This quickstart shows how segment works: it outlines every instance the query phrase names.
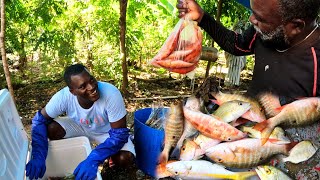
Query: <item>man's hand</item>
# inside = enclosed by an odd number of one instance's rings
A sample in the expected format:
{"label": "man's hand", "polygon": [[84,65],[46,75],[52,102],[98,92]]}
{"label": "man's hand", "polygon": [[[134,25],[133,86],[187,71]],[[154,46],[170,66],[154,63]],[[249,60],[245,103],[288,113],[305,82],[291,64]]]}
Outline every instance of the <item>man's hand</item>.
{"label": "man's hand", "polygon": [[179,18],[185,17],[191,20],[197,21],[199,23],[203,17],[204,11],[198,4],[195,0],[177,0],[177,4],[176,6],[179,12]]}
{"label": "man's hand", "polygon": [[82,161],[77,167],[74,171],[73,173],[75,176],[75,180],[93,180],[95,179],[97,175],[98,167],[99,163],[91,160],[89,159],[85,159],[87,160]]}
{"label": "man's hand", "polygon": [[26,166],[26,176],[28,176],[30,180],[35,179],[42,178],[44,175],[46,171],[46,169],[45,160],[41,159],[33,159],[29,161]]}

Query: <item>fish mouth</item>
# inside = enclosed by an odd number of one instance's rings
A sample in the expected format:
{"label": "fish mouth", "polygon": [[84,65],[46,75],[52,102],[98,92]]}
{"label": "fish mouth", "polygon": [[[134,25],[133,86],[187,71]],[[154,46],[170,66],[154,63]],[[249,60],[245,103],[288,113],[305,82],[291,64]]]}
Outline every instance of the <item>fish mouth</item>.
{"label": "fish mouth", "polygon": [[166,166],[167,172],[168,170],[171,174],[175,174],[173,167],[169,166]]}
{"label": "fish mouth", "polygon": [[255,170],[256,172],[260,178],[264,177],[264,168],[260,166],[258,166],[258,168],[257,166]]}

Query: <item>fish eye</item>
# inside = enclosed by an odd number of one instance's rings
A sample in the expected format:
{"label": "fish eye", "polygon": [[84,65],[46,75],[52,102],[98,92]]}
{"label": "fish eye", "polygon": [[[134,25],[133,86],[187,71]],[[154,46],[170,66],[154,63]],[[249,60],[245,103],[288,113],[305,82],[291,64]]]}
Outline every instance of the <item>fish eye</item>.
{"label": "fish eye", "polygon": [[185,147],[182,147],[182,150],[185,151]]}
{"label": "fish eye", "polygon": [[172,136],[173,139],[175,139],[175,136]]}
{"label": "fish eye", "polygon": [[226,140],[231,141],[231,138],[230,137]]}
{"label": "fish eye", "polygon": [[175,172],[175,175],[178,175],[178,172]]}
{"label": "fish eye", "polygon": [[237,103],[240,105],[243,105],[242,102]]}
{"label": "fish eye", "polygon": [[218,162],[222,163],[220,162],[224,161],[222,159],[218,159]]}
{"label": "fish eye", "polygon": [[272,173],[271,172],[271,171],[268,167],[266,170],[267,175],[268,174]]}

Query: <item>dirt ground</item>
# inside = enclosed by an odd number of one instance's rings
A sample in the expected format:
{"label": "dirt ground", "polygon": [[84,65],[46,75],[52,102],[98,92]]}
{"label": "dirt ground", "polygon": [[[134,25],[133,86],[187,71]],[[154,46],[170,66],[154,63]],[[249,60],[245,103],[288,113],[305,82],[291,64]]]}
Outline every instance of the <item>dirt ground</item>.
{"label": "dirt ground", "polygon": [[[199,77],[194,80],[194,85],[189,78],[177,77],[149,78],[140,78],[145,76],[140,77],[134,77],[131,81],[135,82],[130,84],[129,91],[130,93],[128,97],[125,97],[125,102],[128,113],[127,120],[128,127],[131,128],[131,132],[133,133],[133,113],[138,109],[145,107],[151,107],[153,103],[160,103],[165,106],[168,106],[174,99],[192,94],[200,88],[205,78]],[[66,86],[62,79],[53,81],[39,82],[15,88],[15,92],[17,107],[19,114],[22,118],[22,121],[28,134],[30,134],[31,121],[37,110],[45,106],[55,92]],[[137,179],[153,179],[135,167],[132,168],[136,170],[135,175],[130,174],[126,170],[118,169],[109,170],[103,173],[103,179],[117,179],[121,180],[134,179],[133,176]],[[234,91],[242,91],[246,89],[249,81],[243,81],[240,86],[230,88]],[[222,81],[220,81],[220,85],[224,86]]]}

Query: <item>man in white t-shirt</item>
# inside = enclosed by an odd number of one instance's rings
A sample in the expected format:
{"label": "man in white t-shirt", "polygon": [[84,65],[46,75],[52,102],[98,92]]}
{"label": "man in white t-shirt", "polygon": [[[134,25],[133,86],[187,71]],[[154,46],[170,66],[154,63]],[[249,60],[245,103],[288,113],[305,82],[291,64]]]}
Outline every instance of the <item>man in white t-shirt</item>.
{"label": "man in white t-shirt", "polygon": [[[64,75],[64,80],[68,86],[57,92],[43,109],[38,111],[32,121],[32,157],[26,167],[26,175],[31,179],[42,178],[46,170],[45,161],[48,149],[48,138],[51,140],[80,136],[87,136],[91,141],[95,141],[98,145],[89,155],[85,160],[80,163],[74,171],[75,178],[80,180],[95,179],[99,164],[102,164],[107,158],[111,158],[112,162],[117,166],[124,167],[128,167],[133,164],[135,153],[133,144],[129,137],[129,130],[126,126],[126,111],[123,99],[119,90],[114,86],[108,83],[97,81],[89,72],[86,67],[80,64],[75,64],[66,68]],[[57,116],[64,114],[68,116],[62,118]]]}

